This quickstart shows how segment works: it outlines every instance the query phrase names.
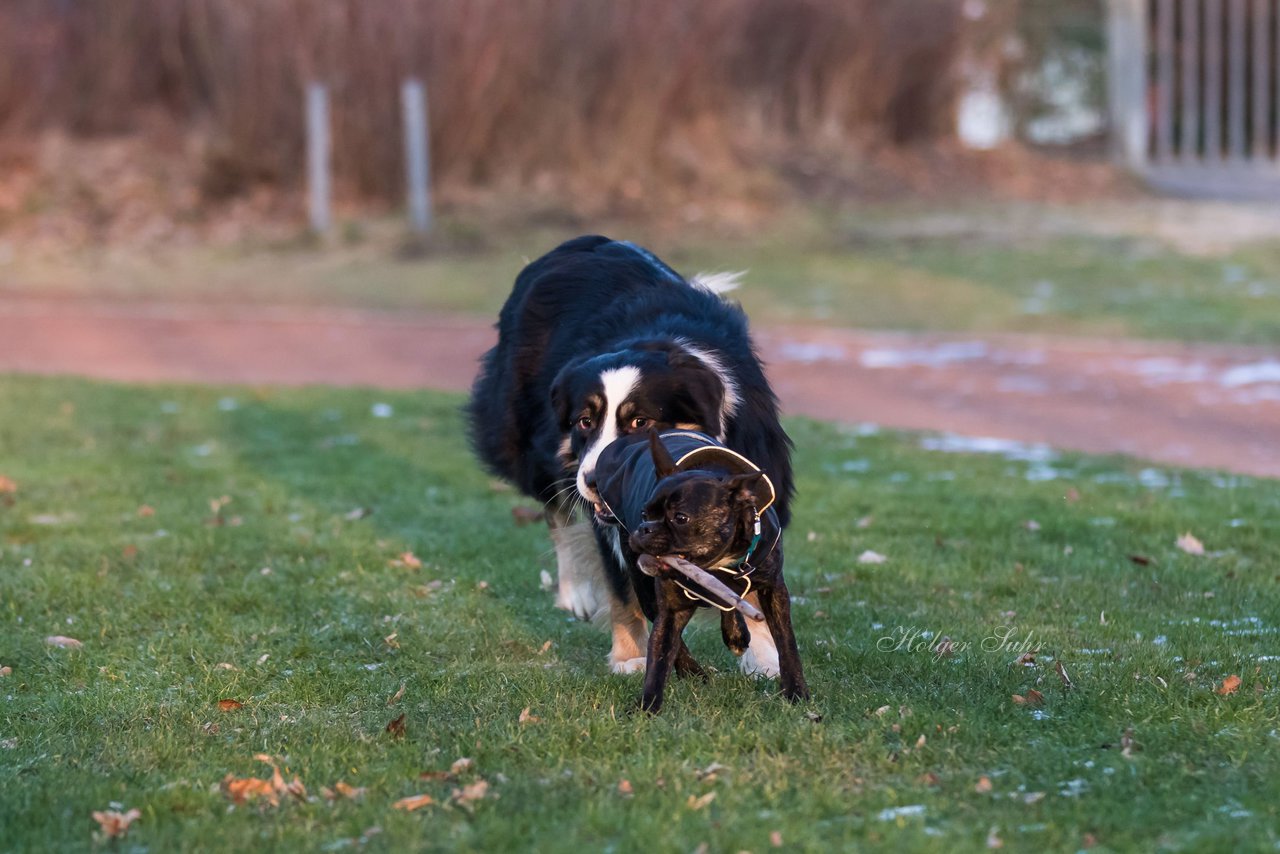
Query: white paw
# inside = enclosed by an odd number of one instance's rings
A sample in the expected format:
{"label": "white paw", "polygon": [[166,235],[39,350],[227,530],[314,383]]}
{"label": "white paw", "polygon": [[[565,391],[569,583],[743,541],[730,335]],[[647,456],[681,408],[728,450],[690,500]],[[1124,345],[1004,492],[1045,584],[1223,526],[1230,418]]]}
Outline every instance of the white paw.
{"label": "white paw", "polygon": [[638,657],[620,661],[614,661],[611,657],[610,666],[611,671],[616,674],[621,674],[644,673],[646,666],[646,657]]}
{"label": "white paw", "polygon": [[579,620],[590,621],[607,608],[608,603],[601,594],[600,586],[589,581],[574,583],[562,577],[560,582],[555,606],[570,612]]}
{"label": "white paw", "polygon": [[758,643],[758,638],[753,636],[751,644],[740,659],[740,668],[744,674],[764,678],[776,678],[780,672],[777,650],[772,644]]}

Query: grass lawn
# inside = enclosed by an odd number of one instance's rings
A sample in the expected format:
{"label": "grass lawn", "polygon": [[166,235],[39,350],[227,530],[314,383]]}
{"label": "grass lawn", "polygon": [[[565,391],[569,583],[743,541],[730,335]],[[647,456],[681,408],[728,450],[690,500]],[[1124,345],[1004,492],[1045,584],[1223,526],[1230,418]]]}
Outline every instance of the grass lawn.
{"label": "grass lawn", "polygon": [[[544,529],[516,524],[511,509],[529,503],[489,482],[468,457],[454,395],[114,386],[62,380],[0,378],[0,471],[16,490],[0,494],[0,665],[12,671],[0,679],[0,851],[369,850],[707,851],[834,850],[1080,850],[1272,850],[1280,844],[1280,506],[1277,483],[1024,449],[975,456],[929,449],[931,438],[793,420],[801,491],[786,564],[813,703],[791,708],[767,685],[738,675],[713,623],[690,628],[693,652],[722,671],[707,683],[673,682],[661,717],[634,714],[639,678],[608,675],[605,635],[554,610],[538,576],[552,561]],[[218,787],[225,776],[270,778],[263,752],[307,786],[308,799],[234,806]],[[91,813],[113,804],[142,811],[124,841],[98,845]],[[361,800],[326,801],[320,790],[341,781],[366,790]],[[1174,538],[1190,530],[1209,554],[1180,552]],[[408,813],[391,804],[425,792],[436,803]],[[1025,640],[1038,650],[1033,667],[1016,663]],[[46,636],[78,638],[79,650],[46,645]],[[451,780],[440,776],[463,756],[474,762]],[[944,634],[957,645],[948,657],[931,652]],[[867,549],[888,557],[884,563],[859,563]],[[1233,693],[1217,690],[1233,674],[1243,680]],[[403,737],[384,731],[402,713]]]}
{"label": "grass lawn", "polygon": [[[682,271],[747,269],[747,281],[738,296],[757,322],[789,321],[871,328],[973,332],[1034,332],[1266,344],[1280,344],[1280,243],[1261,241],[1211,255],[1190,255],[1121,224],[1105,237],[1084,229],[1088,211],[1047,208],[919,212],[872,208],[845,218],[814,212],[782,219],[762,232],[733,239],[701,232],[649,234],[633,225],[596,226],[610,234],[644,241]],[[402,231],[397,221],[351,224],[323,247],[306,240],[215,248],[197,246],[146,251],[124,247],[34,253],[16,246],[0,268],[0,293],[89,294],[114,298],[351,305],[386,310],[450,311],[494,316],[522,264],[585,228],[571,225],[513,228],[491,234],[476,224],[444,218],[437,248],[420,254],[399,253]],[[960,226],[939,230],[930,223],[936,214]],[[1141,206],[1129,218],[1141,220]]]}

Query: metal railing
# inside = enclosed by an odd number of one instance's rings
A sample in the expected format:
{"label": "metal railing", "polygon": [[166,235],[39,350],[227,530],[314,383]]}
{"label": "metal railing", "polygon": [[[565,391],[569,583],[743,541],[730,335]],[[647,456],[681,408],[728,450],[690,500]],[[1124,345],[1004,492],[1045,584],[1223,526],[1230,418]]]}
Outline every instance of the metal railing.
{"label": "metal railing", "polygon": [[1114,136],[1119,157],[1156,188],[1187,195],[1280,200],[1280,0],[1109,0],[1109,54],[1108,78]]}

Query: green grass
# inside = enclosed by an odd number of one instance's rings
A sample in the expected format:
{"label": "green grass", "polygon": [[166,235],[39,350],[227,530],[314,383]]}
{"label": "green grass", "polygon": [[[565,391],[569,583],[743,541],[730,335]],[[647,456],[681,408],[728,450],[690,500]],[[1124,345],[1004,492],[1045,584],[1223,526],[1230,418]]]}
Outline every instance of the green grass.
{"label": "green grass", "polygon": [[[1265,344],[1280,344],[1280,242],[1261,241],[1211,255],[1190,255],[1153,239],[1139,228],[1145,209],[1139,204],[1105,237],[1088,232],[1089,210],[1050,208],[906,210],[872,208],[849,218],[814,211],[781,217],[769,227],[733,238],[697,229],[676,233],[631,225],[596,226],[605,232],[644,241],[684,272],[747,269],[748,277],[738,296],[758,323],[786,321],[887,329],[1049,333]],[[450,311],[493,317],[523,263],[582,230],[579,226],[501,227],[489,235],[476,224],[445,217],[433,248],[405,254],[400,227],[393,221],[364,224],[324,245],[308,240],[220,247],[174,247],[149,251],[119,247],[38,254],[19,249],[7,263],[0,293],[89,294],[114,298],[359,306],[387,310]],[[941,230],[932,224],[938,216],[951,225]]]}
{"label": "green grass", "polygon": [[[0,851],[338,850],[373,827],[370,850],[694,851],[768,851],[775,830],[788,850],[985,850],[991,829],[1009,851],[1078,850],[1092,837],[1104,850],[1273,850],[1280,842],[1280,634],[1280,493],[1275,483],[1071,455],[1030,462],[923,450],[920,437],[793,421],[801,492],[786,549],[799,638],[814,701],[796,708],[735,671],[712,623],[690,628],[694,654],[722,671],[707,683],[673,683],[661,717],[634,714],[639,678],[608,675],[605,635],[554,610],[537,572],[552,565],[546,531],[514,524],[510,509],[527,502],[492,485],[468,457],[453,395],[113,386],[74,381],[0,378],[0,469],[18,488],[0,499],[0,665],[13,667],[0,685]],[[254,753],[271,753],[314,794],[340,779],[368,790],[361,803],[312,801],[232,808],[216,787],[224,775],[269,775]],[[439,805],[404,814],[390,804],[422,791],[446,802],[455,783],[417,779],[466,756],[491,789],[473,811]],[[971,644],[947,658],[879,648],[901,625]],[[125,841],[95,845],[90,813],[114,802],[143,812]],[[1003,625],[1040,648],[1035,668],[1015,666],[1017,651],[982,648]],[[1212,556],[1190,557],[1173,546],[1182,531],[1199,535]],[[45,646],[49,634],[81,639],[77,652]],[[1013,703],[1034,688],[1045,695],[1042,710]],[[408,733],[396,740],[383,727],[403,711]],[[389,565],[406,550],[422,558],[420,570]],[[1231,673],[1244,680],[1232,696],[1214,690]],[[868,548],[889,557],[883,565],[856,562]],[[1053,668],[1060,661],[1076,684],[1066,691]],[[246,703],[238,712],[219,712],[223,697]],[[698,777],[712,762],[727,766],[711,780]],[[208,503],[227,495],[218,525]],[[1140,749],[1121,755],[1127,728]],[[374,403],[390,404],[390,417],[373,417]],[[881,812],[919,806],[918,816]],[[541,720],[520,724],[524,707]]]}

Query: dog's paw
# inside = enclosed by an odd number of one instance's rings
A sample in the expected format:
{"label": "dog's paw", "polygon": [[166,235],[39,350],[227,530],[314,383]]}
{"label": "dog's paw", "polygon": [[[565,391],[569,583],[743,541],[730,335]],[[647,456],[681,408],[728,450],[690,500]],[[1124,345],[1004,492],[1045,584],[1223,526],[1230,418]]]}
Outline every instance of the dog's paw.
{"label": "dog's paw", "polygon": [[761,678],[775,678],[781,672],[776,648],[770,645],[752,643],[743,654],[739,660],[740,668],[744,674]]}
{"label": "dog's paw", "polygon": [[573,583],[561,579],[556,599],[556,607],[570,612],[578,619],[584,621],[592,621],[607,608],[607,603],[601,593],[599,586],[589,581]]}
{"label": "dog's paw", "polygon": [[646,657],[638,657],[619,661],[610,660],[610,668],[613,673],[625,675],[625,674],[642,673],[646,670]]}

